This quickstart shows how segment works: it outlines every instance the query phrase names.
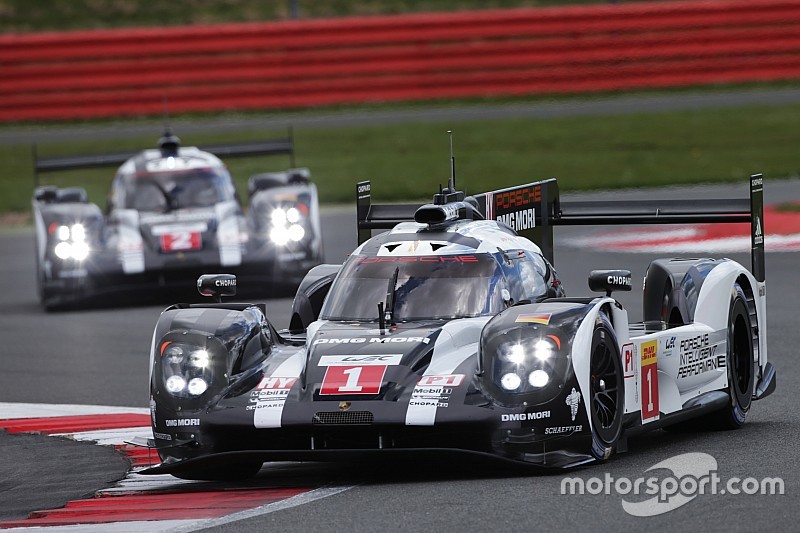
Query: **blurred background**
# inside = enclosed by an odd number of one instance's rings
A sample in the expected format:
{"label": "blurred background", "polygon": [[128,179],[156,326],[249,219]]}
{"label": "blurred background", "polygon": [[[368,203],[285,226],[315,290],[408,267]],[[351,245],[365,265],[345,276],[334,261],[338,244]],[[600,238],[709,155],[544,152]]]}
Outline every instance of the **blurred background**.
{"label": "blurred background", "polygon": [[[378,200],[422,199],[449,175],[447,129],[454,129],[461,187],[476,192],[514,183],[557,176],[561,189],[572,190],[742,180],[755,171],[774,179],[799,175],[800,127],[800,0],[668,0],[641,2],[586,0],[405,0],[390,2],[374,0],[174,0],[166,3],[137,0],[0,0],[0,211],[3,225],[27,222],[33,182],[32,155],[51,156],[152,148],[167,119],[186,145],[230,142],[275,137],[293,125],[297,165],[309,167],[323,203],[352,201],[354,181],[371,178]],[[47,184],[86,186],[92,201],[102,204],[113,172],[102,169],[46,175]],[[287,162],[256,158],[229,162],[241,190],[250,173],[285,167]]]}

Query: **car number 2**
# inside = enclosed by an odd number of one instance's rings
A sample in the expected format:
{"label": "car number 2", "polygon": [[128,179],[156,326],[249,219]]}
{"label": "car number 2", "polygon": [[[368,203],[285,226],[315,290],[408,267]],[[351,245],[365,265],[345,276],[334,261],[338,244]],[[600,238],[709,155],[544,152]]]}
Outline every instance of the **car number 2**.
{"label": "car number 2", "polygon": [[371,365],[367,366],[331,366],[327,367],[320,391],[320,395],[366,394],[378,394],[380,389],[387,366],[383,365]]}
{"label": "car number 2", "polygon": [[194,250],[201,248],[201,235],[199,232],[185,231],[175,231],[161,235],[161,249],[167,252],[175,251]]}

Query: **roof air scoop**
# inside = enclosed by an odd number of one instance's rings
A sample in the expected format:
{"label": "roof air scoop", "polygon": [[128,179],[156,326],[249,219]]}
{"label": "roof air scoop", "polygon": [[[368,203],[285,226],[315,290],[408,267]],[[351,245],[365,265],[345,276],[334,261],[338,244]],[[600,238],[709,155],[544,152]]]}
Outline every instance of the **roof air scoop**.
{"label": "roof air scoop", "polygon": [[163,137],[158,140],[158,147],[163,157],[177,157],[181,142],[179,138],[173,134],[169,128],[166,129]]}
{"label": "roof air scoop", "polygon": [[472,207],[463,202],[452,202],[441,205],[431,204],[423,205],[416,210],[414,217],[417,223],[432,225],[436,225],[451,221],[467,218],[467,211]]}

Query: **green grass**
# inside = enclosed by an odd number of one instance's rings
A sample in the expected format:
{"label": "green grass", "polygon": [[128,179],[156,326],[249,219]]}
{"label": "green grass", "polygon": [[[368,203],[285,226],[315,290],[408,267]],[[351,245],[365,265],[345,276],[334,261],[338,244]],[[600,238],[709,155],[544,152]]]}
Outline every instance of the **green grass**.
{"label": "green grass", "polygon": [[[372,179],[374,196],[381,201],[426,198],[449,176],[447,129],[454,128],[459,186],[473,193],[556,176],[563,191],[742,180],[754,172],[763,172],[768,179],[800,175],[800,104],[594,117],[573,117],[546,119],[517,119],[448,123],[420,123],[316,129],[296,128],[297,165],[310,167],[323,202],[352,202],[356,180]],[[0,146],[0,167],[5,171],[0,183],[0,212],[28,210],[33,181],[30,150],[23,146]],[[136,149],[153,146],[157,133],[139,138],[40,144],[39,153],[44,156]],[[42,175],[43,180],[62,186],[79,184],[87,188],[93,201],[103,204],[113,168]],[[229,159],[229,166],[242,193],[248,176],[253,173],[287,167],[289,158]],[[237,134],[183,135],[184,144],[218,143],[278,136],[286,132],[249,131]]]}
{"label": "green grass", "polygon": [[[146,0],[0,0],[0,32],[21,32],[141,26],[156,26],[288,19],[291,15],[290,0],[174,0],[157,2]],[[610,0],[356,0],[296,0],[300,17],[307,18],[406,13],[424,11],[449,11],[453,10],[605,3]]]}

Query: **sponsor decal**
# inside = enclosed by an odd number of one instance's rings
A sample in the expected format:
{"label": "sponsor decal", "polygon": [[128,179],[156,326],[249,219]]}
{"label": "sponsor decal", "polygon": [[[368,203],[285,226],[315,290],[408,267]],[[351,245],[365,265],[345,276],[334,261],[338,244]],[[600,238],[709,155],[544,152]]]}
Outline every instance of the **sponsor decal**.
{"label": "sponsor decal", "polygon": [[329,366],[326,371],[319,394],[324,395],[359,394],[378,394],[380,390],[387,367],[386,365],[377,366],[372,364],[371,366]]}
{"label": "sponsor decal", "polygon": [[753,238],[754,244],[759,245],[763,244],[763,236],[761,224],[760,217],[756,216],[756,223],[755,232]]}
{"label": "sponsor decal", "polygon": [[262,379],[257,386],[256,389],[260,390],[265,389],[270,389],[287,390],[291,388],[298,379],[294,377],[289,377],[269,376]]}
{"label": "sponsor decal", "polygon": [[516,188],[512,190],[494,193],[494,205],[495,213],[501,213],[510,210],[519,210],[519,208],[525,208],[541,202],[541,185]]}
{"label": "sponsor decal", "polygon": [[672,351],[675,347],[676,337],[672,336],[665,339],[663,352],[664,357],[672,355]]}
{"label": "sponsor decal", "polygon": [[570,426],[565,426],[545,428],[544,434],[548,435],[571,434],[583,431],[583,425],[572,425]]}
{"label": "sponsor decal", "polygon": [[609,285],[626,286],[631,286],[631,278],[627,276],[609,275],[607,278],[607,282]]}
{"label": "sponsor decal", "polygon": [[164,234],[160,236],[160,242],[161,250],[165,252],[185,251],[192,250],[197,250],[202,248],[201,232],[181,231]]}
{"label": "sponsor decal", "polygon": [[552,313],[540,313],[538,314],[519,314],[515,320],[515,323],[537,323],[545,325],[549,324]]}
{"label": "sponsor decal", "polygon": [[456,263],[461,264],[476,263],[480,262],[475,255],[428,255],[426,256],[396,256],[364,257],[357,259],[357,264],[394,263]]}
{"label": "sponsor decal", "polygon": [[214,216],[214,210],[204,210],[202,211],[196,211],[175,213],[163,215],[142,215],[140,219],[142,224],[152,224],[167,223],[191,221],[206,221]]}
{"label": "sponsor decal", "polygon": [[237,279],[216,279],[215,282],[215,286],[220,287],[229,287],[233,286],[235,287],[237,283]]}
{"label": "sponsor decal", "polygon": [[371,186],[370,182],[365,184],[361,184],[357,186],[357,194],[359,199],[365,198],[370,196],[371,190]]}
{"label": "sponsor decal", "polygon": [[634,349],[633,344],[628,344],[623,345],[622,350],[622,356],[624,367],[624,378],[631,378],[635,376],[635,372]]}
{"label": "sponsor decal", "polygon": [[535,228],[535,208],[530,208],[497,216],[496,220],[517,231]]}
{"label": "sponsor decal", "polygon": [[402,358],[402,354],[387,354],[385,355],[329,355],[321,356],[317,366],[324,366],[328,367],[335,366],[376,366],[399,365]]}
{"label": "sponsor decal", "polygon": [[418,383],[418,386],[443,386],[456,387],[460,385],[465,376],[462,374],[453,374],[449,375],[426,375],[421,377]]}
{"label": "sponsor decal", "polygon": [[646,342],[641,345],[641,374],[642,378],[641,387],[642,403],[641,414],[643,423],[659,419],[658,375],[657,372],[657,361],[658,341],[654,340]]}
{"label": "sponsor decal", "polygon": [[678,377],[683,378],[694,376],[713,370],[726,367],[726,363],[724,350],[720,350],[723,354],[717,355],[717,348],[721,343],[713,343],[708,333],[690,338],[680,341],[680,365],[678,371]]}
{"label": "sponsor decal", "polygon": [[430,344],[430,338],[426,337],[404,337],[396,336],[388,337],[384,336],[382,337],[375,337],[367,338],[363,337],[343,338],[331,338],[333,337],[319,338],[314,340],[313,345],[324,344],[354,344],[377,343],[383,344],[394,343],[419,343]]}
{"label": "sponsor decal", "polygon": [[172,440],[172,436],[169,434],[157,432],[153,432],[154,437],[158,439],[170,441]]}
{"label": "sponsor decal", "polygon": [[575,421],[580,403],[581,398],[581,394],[573,387],[570,394],[566,397],[565,402],[569,407],[571,416],[571,421]]}
{"label": "sponsor decal", "polygon": [[200,426],[200,419],[196,418],[187,418],[185,419],[166,419],[164,424],[168,427],[175,427],[196,426]]}
{"label": "sponsor decal", "polygon": [[551,413],[548,409],[547,411],[531,412],[523,413],[519,413],[501,414],[501,422],[518,421],[539,420],[551,417]]}

